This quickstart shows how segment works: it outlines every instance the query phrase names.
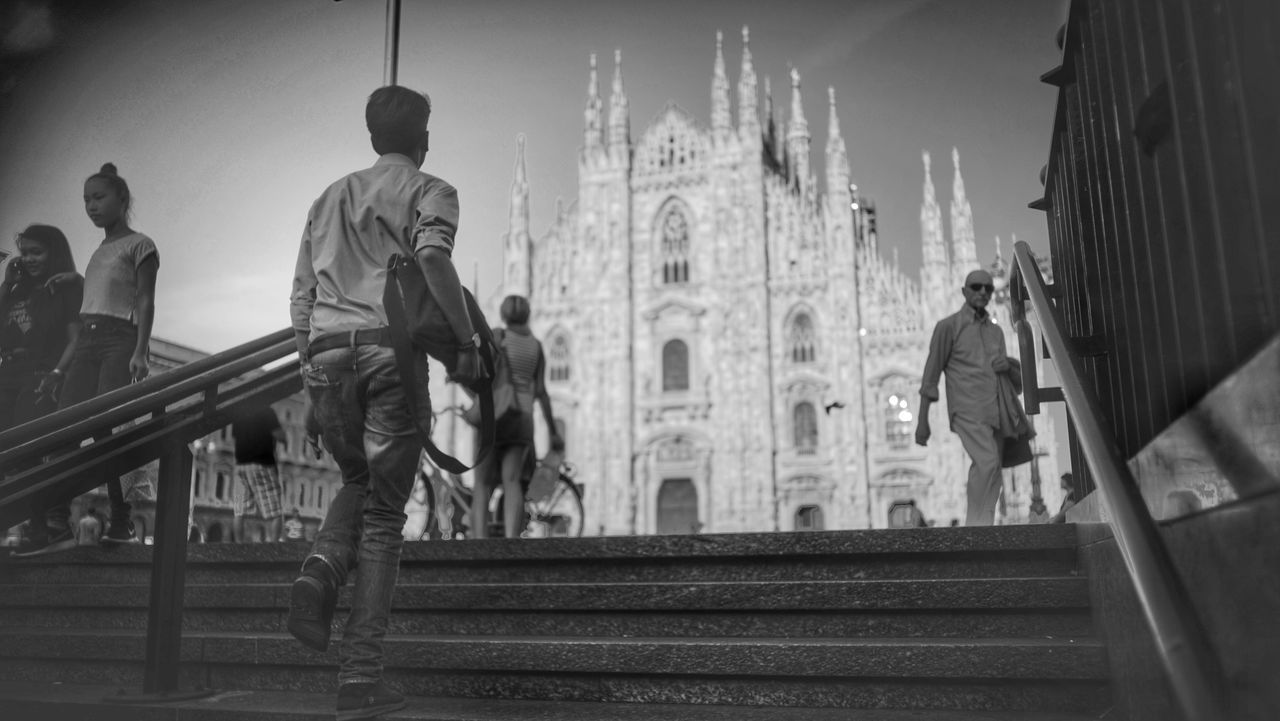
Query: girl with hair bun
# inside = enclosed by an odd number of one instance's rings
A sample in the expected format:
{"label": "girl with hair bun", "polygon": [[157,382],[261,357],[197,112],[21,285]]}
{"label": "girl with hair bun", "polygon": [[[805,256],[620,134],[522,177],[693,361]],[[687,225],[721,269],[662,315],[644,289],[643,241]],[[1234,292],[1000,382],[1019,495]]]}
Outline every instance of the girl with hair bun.
{"label": "girl with hair bun", "polygon": [[[82,278],[78,275],[67,239],[60,229],[50,225],[32,224],[15,237],[18,253],[6,266],[0,290],[0,430],[26,423],[57,409],[59,388],[69,367],[79,331],[79,311],[82,300]],[[69,509],[56,509],[46,515],[42,507],[37,507],[28,534],[16,551],[21,553],[67,547],[74,544],[69,522]]]}
{"label": "girl with hair bun", "polygon": [[[154,318],[155,289],[159,258],[155,242],[128,226],[133,202],[128,184],[118,173],[114,164],[107,163],[85,180],[83,197],[85,210],[93,225],[104,230],[104,238],[89,260],[85,273],[83,301],[80,311],[82,327],[62,394],[60,408],[65,408],[143,379],[149,374],[148,353]],[[126,542],[135,540],[130,504],[125,500],[120,478],[110,478],[106,480],[111,508],[110,526],[103,538],[103,542]]]}

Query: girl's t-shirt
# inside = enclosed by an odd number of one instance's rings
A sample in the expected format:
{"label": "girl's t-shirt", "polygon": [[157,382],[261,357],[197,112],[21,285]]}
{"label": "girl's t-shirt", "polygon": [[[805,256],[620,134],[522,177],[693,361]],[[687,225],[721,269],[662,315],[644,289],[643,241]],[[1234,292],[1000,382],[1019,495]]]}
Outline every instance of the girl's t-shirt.
{"label": "girl's t-shirt", "polygon": [[10,355],[22,350],[26,358],[39,367],[52,367],[60,357],[67,342],[67,326],[75,320],[82,303],[82,288],[79,278],[50,287],[43,284],[44,279],[28,277],[13,285],[3,306],[0,306],[0,354]]}
{"label": "girl's t-shirt", "polygon": [[85,315],[97,315],[114,317],[136,323],[134,316],[135,300],[138,290],[138,269],[144,261],[153,256],[158,259],[158,251],[152,239],[140,233],[135,232],[108,242],[103,242],[94,252],[85,270],[84,297],[80,312]]}

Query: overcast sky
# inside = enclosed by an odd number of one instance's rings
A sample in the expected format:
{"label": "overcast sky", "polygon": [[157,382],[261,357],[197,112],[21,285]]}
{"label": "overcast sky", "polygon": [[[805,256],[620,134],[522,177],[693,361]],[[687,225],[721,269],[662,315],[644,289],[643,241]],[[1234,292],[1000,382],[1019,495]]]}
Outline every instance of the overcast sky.
{"label": "overcast sky", "polygon": [[[433,99],[432,150],[423,168],[458,186],[463,211],[454,261],[468,286],[476,274],[486,296],[498,281],[516,134],[526,133],[534,236],[549,227],[557,196],[574,199],[589,53],[599,54],[606,105],[613,49],[621,49],[634,140],[670,100],[708,124],[715,32],[723,29],[730,84],[736,93],[742,25],[749,25],[756,72],[771,77],[781,122],[789,107],[788,66],[800,70],[818,178],[826,139],[827,85],[834,88],[855,182],[877,202],[883,252],[897,247],[905,270],[919,272],[922,150],[929,150],[944,218],[951,193],[950,149],[958,147],[982,261],[991,259],[997,234],[1008,252],[1013,235],[1047,249],[1044,215],[1025,207],[1041,193],[1037,175],[1047,156],[1056,93],[1037,79],[1060,59],[1053,37],[1066,15],[1065,0],[850,0],[823,2],[444,0],[404,0],[399,84],[428,91]],[[161,252],[155,335],[207,351],[218,351],[287,326],[289,287],[303,221],[311,201],[330,181],[375,160],[363,124],[363,102],[382,79],[385,5],[381,0],[136,0],[97,4],[17,0],[4,3],[0,97],[0,231],[9,250],[13,234],[31,222],[53,223],[68,233],[81,270],[102,236],[82,213],[82,181],[105,161],[115,162],[136,194],[135,228],[154,238]]]}

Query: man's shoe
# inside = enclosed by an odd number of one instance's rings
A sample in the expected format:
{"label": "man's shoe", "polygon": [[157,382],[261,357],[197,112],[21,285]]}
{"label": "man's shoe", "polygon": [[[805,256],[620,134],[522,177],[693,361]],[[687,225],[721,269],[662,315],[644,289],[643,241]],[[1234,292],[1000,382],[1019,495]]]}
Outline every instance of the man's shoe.
{"label": "man's shoe", "polygon": [[11,555],[15,557],[28,557],[41,555],[69,549],[75,547],[76,543],[73,532],[69,528],[58,530],[53,530],[46,538],[32,537],[25,538],[13,551]]}
{"label": "man's shoe", "polygon": [[101,538],[101,543],[108,544],[135,543],[137,539],[132,521],[126,520],[114,521],[113,519],[108,530]]}
{"label": "man's shoe", "polygon": [[327,650],[330,638],[332,620],[336,603],[337,590],[333,582],[321,577],[320,571],[304,570],[303,574],[295,580],[292,587],[290,609],[287,624],[288,631],[300,642],[309,648],[322,652]]}
{"label": "man's shoe", "polygon": [[406,704],[405,697],[391,689],[381,682],[375,683],[353,683],[343,684],[339,688],[336,717],[337,721],[355,721],[374,718],[380,715],[404,708]]}

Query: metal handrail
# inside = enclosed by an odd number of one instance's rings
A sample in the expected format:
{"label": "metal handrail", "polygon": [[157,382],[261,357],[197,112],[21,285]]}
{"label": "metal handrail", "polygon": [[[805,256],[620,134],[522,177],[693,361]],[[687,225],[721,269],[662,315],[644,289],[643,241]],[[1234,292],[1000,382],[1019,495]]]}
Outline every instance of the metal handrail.
{"label": "metal handrail", "polygon": [[[1204,628],[1190,604],[1188,593],[1177,572],[1092,388],[1088,384],[1078,356],[1073,353],[1060,311],[1049,301],[1049,290],[1026,242],[1021,240],[1014,247],[1015,261],[1010,280],[1014,322],[1025,324],[1024,291],[1037,315],[1045,343],[1057,367],[1063,394],[1074,424],[1079,444],[1112,518],[1111,526],[1126,568],[1134,584],[1141,610],[1153,635],[1162,664],[1176,700],[1186,718],[1193,721],[1219,721],[1223,718],[1221,669]],[[1034,350],[1028,358],[1025,343],[1022,352],[1023,369],[1035,364]]]}
{"label": "metal handrail", "polygon": [[[186,694],[178,692],[187,534],[192,455],[188,443],[228,424],[233,413],[252,403],[275,401],[299,390],[303,384],[296,368],[287,364],[264,371],[262,366],[286,358],[295,352],[292,329],[285,329],[231,349],[199,360],[18,427],[0,434],[0,461],[14,471],[0,482],[0,528],[31,514],[33,499],[67,498],[99,484],[103,473],[118,473],[158,459],[154,546],[151,568],[143,694],[108,698],[112,700],[161,701],[206,694],[208,689]],[[113,429],[128,421],[134,425],[115,433]],[[77,445],[87,436],[95,440],[85,447]]]}

